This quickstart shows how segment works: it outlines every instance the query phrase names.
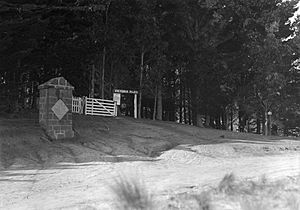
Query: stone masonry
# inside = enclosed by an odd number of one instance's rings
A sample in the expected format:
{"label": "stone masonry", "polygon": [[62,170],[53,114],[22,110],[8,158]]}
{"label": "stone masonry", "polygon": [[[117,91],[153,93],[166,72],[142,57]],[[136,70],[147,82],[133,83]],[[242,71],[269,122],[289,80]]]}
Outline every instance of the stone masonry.
{"label": "stone masonry", "polygon": [[63,77],[58,77],[52,79],[45,83],[39,86],[40,95],[39,100],[39,122],[42,128],[44,129],[47,136],[54,140],[69,138],[74,137],[74,132],[72,126],[72,99],[74,87],[69,84]]}

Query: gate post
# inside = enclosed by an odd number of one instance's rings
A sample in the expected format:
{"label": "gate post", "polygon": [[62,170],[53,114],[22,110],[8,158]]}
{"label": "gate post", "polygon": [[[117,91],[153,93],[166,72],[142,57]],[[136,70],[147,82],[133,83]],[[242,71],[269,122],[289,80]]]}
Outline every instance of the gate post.
{"label": "gate post", "polygon": [[69,84],[63,77],[58,77],[52,79],[38,87],[40,92],[39,105],[39,121],[40,125],[44,130],[47,136],[54,140],[69,138],[74,137],[74,132],[72,126],[72,99],[74,87]]}
{"label": "gate post", "polygon": [[135,93],[134,96],[134,118],[137,118],[138,116],[138,108],[137,105],[138,107],[137,100],[137,95],[139,94]]}

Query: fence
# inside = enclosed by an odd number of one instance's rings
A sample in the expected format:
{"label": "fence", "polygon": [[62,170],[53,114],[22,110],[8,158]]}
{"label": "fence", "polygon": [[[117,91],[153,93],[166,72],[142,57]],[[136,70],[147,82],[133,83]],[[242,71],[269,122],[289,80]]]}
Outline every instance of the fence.
{"label": "fence", "polygon": [[77,97],[73,97],[72,100],[72,113],[74,113],[83,114],[84,102],[84,98]]}
{"label": "fence", "polygon": [[94,98],[85,98],[85,114],[88,115],[108,116],[117,116],[117,107],[115,102],[111,100],[98,99]]}

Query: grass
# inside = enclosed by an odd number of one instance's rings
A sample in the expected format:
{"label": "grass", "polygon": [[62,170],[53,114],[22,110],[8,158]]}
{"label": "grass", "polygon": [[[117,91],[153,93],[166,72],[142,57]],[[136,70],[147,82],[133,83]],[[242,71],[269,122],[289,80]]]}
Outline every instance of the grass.
{"label": "grass", "polygon": [[[288,179],[280,180],[273,182],[269,180],[263,175],[259,180],[255,181],[251,180],[237,180],[233,174],[229,174],[224,176],[224,177],[217,188],[217,192],[225,194],[224,201],[234,200],[238,202],[241,210],[263,210],[280,209],[299,210],[300,188],[300,183],[294,182],[295,180]],[[290,193],[293,192],[297,194],[298,198]]]}
{"label": "grass", "polygon": [[[207,210],[235,209],[244,210],[283,210],[300,210],[300,186],[297,188],[300,183],[297,181],[290,179],[281,180],[274,182],[269,181],[265,176],[256,181],[248,180],[240,180],[232,173],[224,176],[217,187],[199,193],[193,194],[188,193],[172,196],[170,201],[166,202],[167,206],[163,208],[154,205],[152,197],[148,192],[143,184],[135,179],[121,178],[117,180],[112,188],[115,195],[118,201],[118,209],[127,210],[131,209],[134,210],[170,209],[184,209]],[[171,206],[170,202],[174,203]]]}
{"label": "grass", "polygon": [[211,197],[209,193],[204,191],[205,192],[203,192],[196,196],[196,194],[194,197],[195,201],[196,201],[198,206],[197,207],[198,210],[211,210],[212,208],[211,201]]}
{"label": "grass", "polygon": [[251,196],[247,196],[243,198],[242,198],[240,202],[241,209],[244,210],[266,210],[268,209],[268,205],[264,203],[263,199],[256,199]]}
{"label": "grass", "polygon": [[300,201],[299,196],[297,200],[297,198],[293,193],[290,197],[289,196],[287,200],[287,204],[290,208],[290,210],[300,210]]}
{"label": "grass", "polygon": [[142,183],[142,182],[137,179],[121,177],[115,181],[115,183],[111,188],[116,197],[117,201],[118,199],[118,204],[117,208],[123,210],[149,210],[154,209],[153,206],[154,208],[152,197],[145,187]]}
{"label": "grass", "polygon": [[236,190],[235,177],[233,173],[229,174],[226,174],[221,181],[218,186],[218,191],[222,193],[225,193],[230,195],[234,194],[237,189]]}

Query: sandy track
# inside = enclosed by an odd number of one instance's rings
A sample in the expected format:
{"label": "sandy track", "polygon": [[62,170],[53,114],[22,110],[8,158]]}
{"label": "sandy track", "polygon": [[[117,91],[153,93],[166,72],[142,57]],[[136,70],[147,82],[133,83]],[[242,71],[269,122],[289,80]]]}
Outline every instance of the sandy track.
{"label": "sandy track", "polygon": [[217,184],[226,173],[234,172],[238,177],[245,178],[256,178],[265,174],[269,179],[277,179],[289,176],[295,176],[300,174],[300,156],[297,152],[292,152],[266,156],[248,156],[238,157],[210,155],[204,151],[208,150],[203,145],[193,146],[181,145],[173,149],[165,152],[161,156],[145,161],[119,162],[114,163],[110,162],[94,162],[78,164],[74,163],[61,163],[49,168],[29,170],[9,170],[1,172],[0,185],[0,209],[114,209],[114,198],[109,188],[114,182],[115,178],[121,175],[137,177],[143,181],[148,189],[155,195],[157,200],[165,200],[169,195],[196,189],[202,190],[204,186],[213,186]]}

